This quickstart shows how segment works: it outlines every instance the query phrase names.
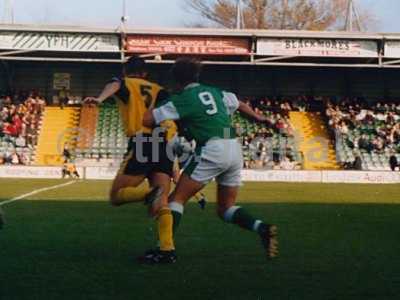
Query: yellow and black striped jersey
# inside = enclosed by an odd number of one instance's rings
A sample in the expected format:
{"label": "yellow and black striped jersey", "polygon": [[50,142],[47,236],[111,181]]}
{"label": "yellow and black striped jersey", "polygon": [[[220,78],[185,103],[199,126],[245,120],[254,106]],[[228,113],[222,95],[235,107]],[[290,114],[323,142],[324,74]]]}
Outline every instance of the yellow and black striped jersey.
{"label": "yellow and black striped jersey", "polygon": [[67,163],[65,164],[64,165],[64,169],[69,172],[72,173],[76,172],[77,171],[76,166],[72,163]]}
{"label": "yellow and black striped jersey", "polygon": [[[147,134],[152,133],[152,128],[149,128],[142,125],[144,113],[149,109],[154,108],[159,103],[167,99],[169,96],[168,92],[159,85],[142,78],[132,77],[126,77],[122,78],[113,78],[113,81],[117,81],[120,82],[121,86],[120,90],[115,95],[118,103],[119,109],[126,135],[130,138],[140,132]],[[176,133],[177,129],[175,123],[172,121],[168,121],[160,125],[163,127],[167,128],[167,138],[173,137]]]}

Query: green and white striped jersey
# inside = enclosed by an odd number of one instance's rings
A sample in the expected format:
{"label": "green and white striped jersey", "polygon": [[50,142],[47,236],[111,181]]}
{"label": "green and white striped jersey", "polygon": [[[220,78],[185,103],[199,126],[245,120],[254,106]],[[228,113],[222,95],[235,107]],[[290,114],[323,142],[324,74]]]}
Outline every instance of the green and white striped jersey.
{"label": "green and white striped jersey", "polygon": [[183,127],[190,137],[193,138],[198,146],[204,145],[209,139],[231,139],[236,137],[235,131],[231,124],[231,115],[239,108],[239,102],[237,98],[234,94],[223,91],[217,88],[196,83],[191,83],[181,93],[172,95],[167,103],[153,110],[153,115],[157,124],[165,120],[180,120],[181,127]]}

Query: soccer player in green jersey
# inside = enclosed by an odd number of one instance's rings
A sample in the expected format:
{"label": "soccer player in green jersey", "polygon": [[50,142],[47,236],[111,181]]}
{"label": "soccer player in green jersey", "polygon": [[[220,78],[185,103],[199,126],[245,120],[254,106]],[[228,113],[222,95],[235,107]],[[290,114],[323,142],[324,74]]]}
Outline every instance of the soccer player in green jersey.
{"label": "soccer player in green jersey", "polygon": [[[196,142],[195,152],[187,163],[174,191],[170,196],[170,207],[172,211],[175,231],[183,214],[184,206],[190,198],[205,187],[211,180],[215,179],[217,184],[217,212],[220,218],[226,222],[235,224],[245,229],[256,232],[260,236],[268,258],[274,258],[277,254],[277,226],[266,223],[253,217],[241,207],[235,205],[239,188],[241,184],[241,171],[243,164],[243,158],[242,149],[236,137],[235,131],[231,125],[231,115],[237,110],[260,122],[266,122],[268,118],[253,111],[251,107],[237,99],[234,94],[223,91],[218,88],[198,83],[201,67],[198,61],[188,58],[180,58],[174,64],[172,72],[180,92],[170,97],[168,102],[161,106],[146,113],[144,119],[144,126],[153,126],[165,120],[178,120],[188,133]],[[149,263],[161,263],[169,261],[168,257],[176,254],[161,252],[157,255],[149,258]]]}

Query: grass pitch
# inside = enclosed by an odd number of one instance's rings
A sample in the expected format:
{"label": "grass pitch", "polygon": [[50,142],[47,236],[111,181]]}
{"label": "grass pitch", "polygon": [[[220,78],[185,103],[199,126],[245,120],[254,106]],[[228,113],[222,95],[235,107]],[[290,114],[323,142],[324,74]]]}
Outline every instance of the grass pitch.
{"label": "grass pitch", "polygon": [[[214,203],[210,203],[203,212],[193,203],[188,205],[176,238],[179,260],[175,265],[161,266],[140,266],[135,261],[135,257],[154,244],[155,234],[152,221],[146,217],[144,207],[139,204],[112,209],[105,200],[110,183],[101,181],[83,181],[58,189],[41,193],[4,206],[7,224],[0,232],[0,299],[192,299],[398,299],[400,292],[400,185],[289,184],[285,183],[246,183],[240,195],[240,203],[255,215],[279,226],[280,257],[271,261],[265,260],[258,239],[254,234],[221,222],[216,216]],[[61,180],[0,180],[0,202],[43,187],[59,184]],[[214,200],[214,185],[205,190],[210,200]]]}

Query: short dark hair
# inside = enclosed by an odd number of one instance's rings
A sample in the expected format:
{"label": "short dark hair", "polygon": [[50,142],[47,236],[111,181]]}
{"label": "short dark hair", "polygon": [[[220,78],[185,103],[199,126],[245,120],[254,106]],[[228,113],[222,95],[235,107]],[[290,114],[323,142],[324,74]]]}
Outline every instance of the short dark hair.
{"label": "short dark hair", "polygon": [[146,72],[146,63],[144,59],[140,57],[135,55],[135,56],[130,57],[127,62],[124,63],[124,67],[125,75],[129,75],[142,74]]}
{"label": "short dark hair", "polygon": [[188,84],[192,82],[198,82],[201,71],[201,62],[198,60],[194,58],[182,57],[184,58],[178,58],[172,68],[172,72],[173,76],[177,83],[178,83],[182,85],[184,84]]}

